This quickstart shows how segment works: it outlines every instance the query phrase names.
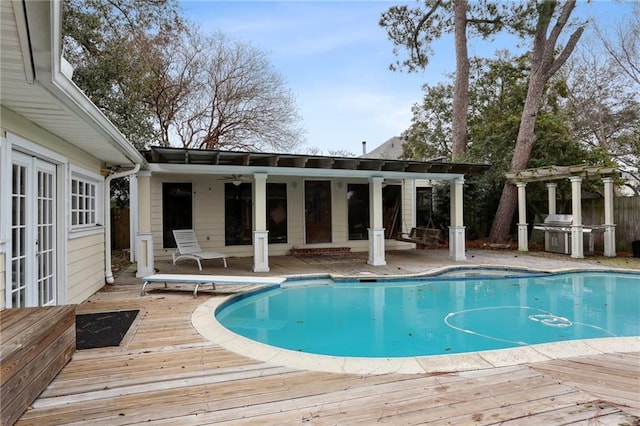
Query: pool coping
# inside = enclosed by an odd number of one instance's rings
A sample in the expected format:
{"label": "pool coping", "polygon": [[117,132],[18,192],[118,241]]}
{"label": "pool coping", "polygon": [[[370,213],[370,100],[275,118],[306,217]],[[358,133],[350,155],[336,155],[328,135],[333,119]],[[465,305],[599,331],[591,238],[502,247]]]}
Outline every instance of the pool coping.
{"label": "pool coping", "polygon": [[[239,335],[227,329],[218,322],[213,314],[218,307],[238,294],[222,298],[212,298],[197,307],[192,314],[191,321],[196,331],[206,339],[228,350],[264,362],[304,370],[352,374],[434,374],[502,367],[574,357],[608,353],[640,351],[640,336],[601,338],[539,344],[520,347],[466,353],[407,357],[373,358],[334,356],[305,353],[276,347],[255,341]],[[545,272],[558,273],[584,271],[629,272],[637,274],[638,270],[602,268],[566,268]],[[497,267],[493,265],[481,266],[475,265],[474,268],[515,269],[537,272],[542,271],[530,268]],[[428,275],[440,273],[444,270],[460,269],[460,267],[443,267],[433,271],[429,271]],[[317,275],[295,275],[287,278],[317,278]],[[377,276],[381,279],[391,279],[391,276]],[[334,277],[342,279],[351,277],[340,275]],[[366,275],[372,278],[376,275]],[[401,275],[406,278],[411,275]],[[327,277],[327,273],[320,276]],[[423,273],[418,276],[427,276]]]}

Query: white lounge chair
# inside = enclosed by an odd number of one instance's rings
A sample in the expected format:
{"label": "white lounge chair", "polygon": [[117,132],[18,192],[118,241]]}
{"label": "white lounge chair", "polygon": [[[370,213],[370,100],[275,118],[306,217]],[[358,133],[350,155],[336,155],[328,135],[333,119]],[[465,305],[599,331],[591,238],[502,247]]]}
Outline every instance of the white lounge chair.
{"label": "white lounge chair", "polygon": [[225,268],[227,268],[226,255],[218,252],[205,252],[201,249],[194,231],[191,229],[187,229],[183,230],[173,230],[173,234],[176,242],[177,248],[173,255],[173,265],[179,260],[184,258],[196,260],[200,271],[202,271],[201,260],[204,259],[215,259],[222,258]]}

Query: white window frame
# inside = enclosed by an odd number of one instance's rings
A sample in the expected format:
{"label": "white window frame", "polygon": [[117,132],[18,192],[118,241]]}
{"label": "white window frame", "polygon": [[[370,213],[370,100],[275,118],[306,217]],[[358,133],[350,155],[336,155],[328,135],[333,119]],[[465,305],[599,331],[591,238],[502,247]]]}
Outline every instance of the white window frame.
{"label": "white window frame", "polygon": [[[71,164],[70,169],[68,185],[69,225],[69,238],[77,238],[104,232],[104,180],[101,175],[89,171]],[[74,193],[74,181],[76,181],[84,186],[88,185],[93,187],[94,191],[93,205],[86,208],[85,203],[87,196],[83,195],[82,203],[74,203],[74,201],[79,194]],[[81,213],[85,214],[88,212],[95,217],[90,223],[74,224],[74,214]],[[81,204],[84,207],[77,207]]]}

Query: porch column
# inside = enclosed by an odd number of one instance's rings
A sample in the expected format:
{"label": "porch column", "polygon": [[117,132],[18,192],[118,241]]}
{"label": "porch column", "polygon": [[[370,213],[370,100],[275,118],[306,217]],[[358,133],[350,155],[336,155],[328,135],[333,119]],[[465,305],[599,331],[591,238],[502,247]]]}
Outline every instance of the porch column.
{"label": "porch column", "polygon": [[458,177],[451,181],[450,186],[450,216],[449,239],[449,258],[457,261],[462,260],[466,260],[465,249],[466,242],[465,239],[465,227],[463,224],[463,193],[464,177]]}
{"label": "porch column", "polygon": [[613,177],[603,177],[604,187],[604,225],[605,229],[604,236],[604,256],[609,257],[616,257],[615,227],[616,225],[613,223],[614,211],[613,207],[614,203],[614,193],[613,189],[614,179]]}
{"label": "porch column", "polygon": [[518,225],[518,251],[528,251],[528,226],[526,216],[526,182],[518,182],[516,183],[518,195],[518,212],[519,216]]}
{"label": "porch column", "polygon": [[370,199],[370,222],[371,226],[368,230],[369,244],[369,253],[368,264],[376,266],[386,265],[385,254],[385,238],[383,224],[383,213],[382,208],[383,204],[382,189],[382,185],[384,178],[380,177],[371,177],[369,181]]}
{"label": "porch column", "polygon": [[269,272],[268,257],[268,240],[266,198],[266,187],[267,173],[254,173],[253,198],[253,217],[254,225],[253,230],[254,265],[253,272]]}
{"label": "porch column", "polygon": [[138,223],[137,242],[136,246],[137,266],[136,277],[145,277],[154,273],[154,264],[153,241],[151,229],[151,173],[147,171],[142,171],[137,174],[137,182],[138,188],[137,192],[138,198]]}
{"label": "porch column", "polygon": [[568,178],[570,179],[572,190],[572,212],[573,222],[571,228],[571,258],[584,258],[583,241],[583,233],[581,201],[581,184],[582,178],[578,176]]}
{"label": "porch column", "polygon": [[546,184],[548,191],[548,213],[549,215],[556,214],[557,209],[556,208],[556,192],[557,184],[555,183],[548,183]]}

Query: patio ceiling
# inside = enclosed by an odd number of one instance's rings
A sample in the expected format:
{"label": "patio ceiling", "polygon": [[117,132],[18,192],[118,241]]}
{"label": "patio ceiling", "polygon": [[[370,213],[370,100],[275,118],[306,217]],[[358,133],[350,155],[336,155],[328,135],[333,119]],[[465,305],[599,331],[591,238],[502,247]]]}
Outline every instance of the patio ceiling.
{"label": "patio ceiling", "polygon": [[205,150],[165,147],[152,147],[142,153],[147,161],[149,170],[162,173],[209,174],[224,174],[233,173],[240,174],[267,173],[271,175],[294,176],[341,177],[366,177],[375,176],[391,178],[434,179],[450,180],[465,175],[480,175],[492,166],[485,164],[452,163],[439,161],[392,160],[353,157],[311,156],[313,155]]}

